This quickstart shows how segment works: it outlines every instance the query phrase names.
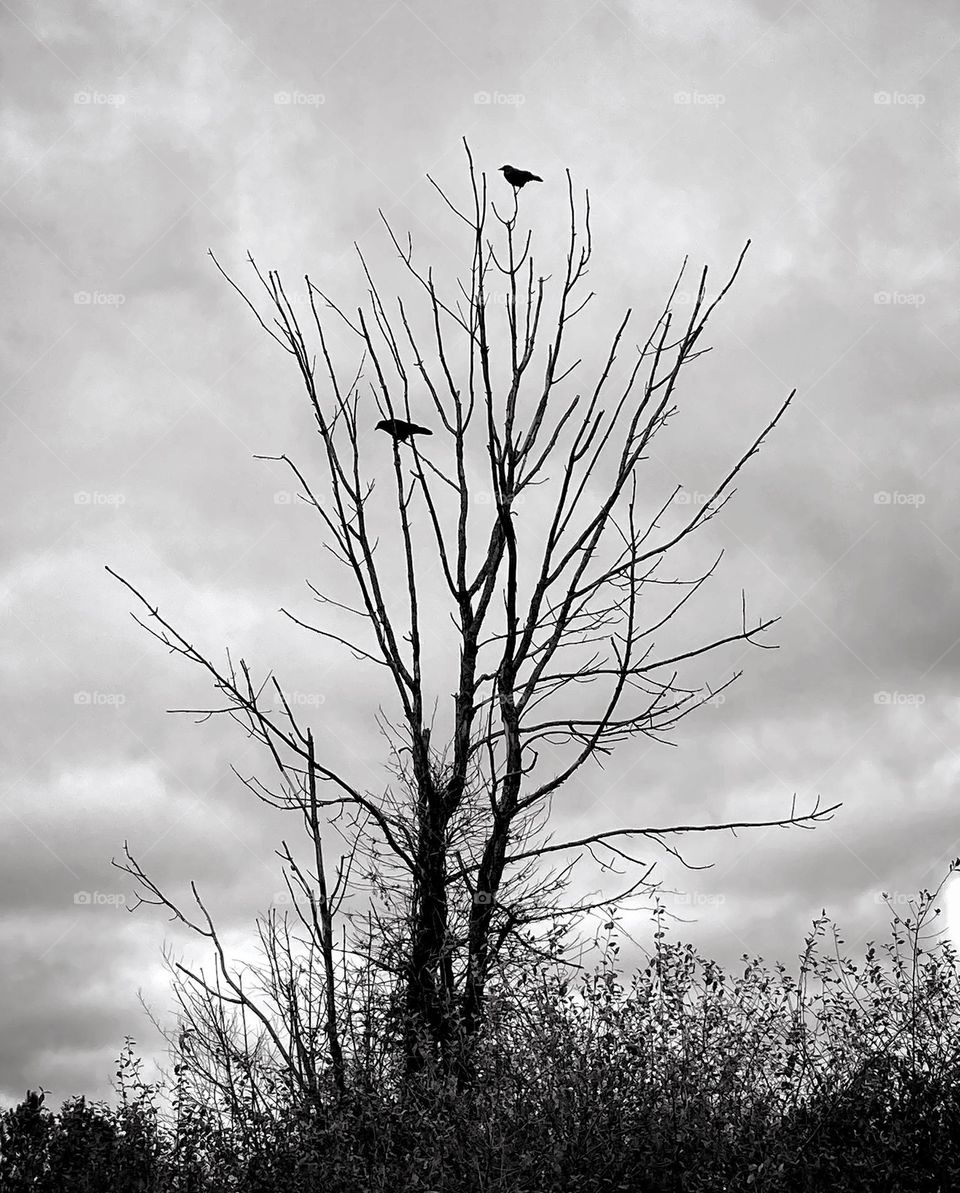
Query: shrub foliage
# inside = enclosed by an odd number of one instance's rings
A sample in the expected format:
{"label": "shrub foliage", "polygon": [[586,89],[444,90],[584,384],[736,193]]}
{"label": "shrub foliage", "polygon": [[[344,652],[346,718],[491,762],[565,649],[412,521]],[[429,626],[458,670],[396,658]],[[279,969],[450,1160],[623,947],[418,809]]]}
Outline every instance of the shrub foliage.
{"label": "shrub foliage", "polygon": [[[267,1112],[233,1121],[210,1111],[181,1063],[171,1086],[144,1082],[131,1039],[119,1059],[116,1107],[74,1098],[53,1114],[36,1091],[0,1117],[0,1188],[6,1193],[363,1193],[383,1190],[536,1193],[560,1190],[701,1191],[919,1191],[960,1188],[960,1107],[957,956],[945,941],[926,948],[920,932],[935,897],[923,891],[913,919],[894,917],[892,940],[857,965],[841,956],[835,927],[829,956],[822,949],[830,920],[819,918],[806,942],[797,977],[744,955],[742,972],[730,976],[687,945],[667,941],[660,908],[650,960],[624,987],[618,975],[616,939],[608,932],[599,966],[574,989],[555,972],[533,969],[522,984],[499,988],[478,1055],[480,1079],[466,1094],[429,1076],[395,1081],[386,1069],[368,1072],[352,1063],[349,1088],[309,1107],[281,1101]],[[170,1108],[158,1109],[166,1090]]]}

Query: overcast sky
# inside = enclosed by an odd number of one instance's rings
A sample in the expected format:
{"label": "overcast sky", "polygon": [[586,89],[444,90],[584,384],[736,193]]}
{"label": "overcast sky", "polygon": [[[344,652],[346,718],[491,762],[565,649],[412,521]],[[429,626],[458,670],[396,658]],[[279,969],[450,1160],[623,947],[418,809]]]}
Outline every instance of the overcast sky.
{"label": "overcast sky", "polygon": [[[72,1094],[104,1095],[125,1033],[150,1057],[162,1042],[137,1003],[138,989],[165,1022],[173,1005],[160,955],[163,942],[206,956],[152,908],[128,914],[134,888],[109,865],[124,842],[173,896],[197,882],[232,948],[246,948],[254,918],[283,890],[275,849],[292,824],[257,806],[229,768],[269,778],[269,761],[226,720],[199,725],[163,710],[216,703],[202,675],[149,638],[128,616],[136,602],[103,568],[117,569],[216,662],[243,654],[262,677],[270,666],[302,698],[322,748],[372,792],[389,782],[369,672],[283,620],[280,605],[310,616],[306,578],[322,586],[331,571],[315,516],[288,500],[290,475],[253,455],[289,452],[317,477],[322,463],[298,375],[216,271],[206,250],[247,285],[247,251],[301,292],[304,272],[350,308],[365,297],[353,241],[388,280],[396,270],[378,207],[452,288],[470,247],[425,175],[466,196],[464,136],[495,194],[507,195],[496,167],[508,161],[543,175],[521,198],[543,273],[561,268],[566,168],[593,204],[595,310],[580,333],[588,373],[623,309],[633,306],[635,339],[649,330],[683,260],[724,282],[747,238],[753,242],[739,281],[707,329],[713,352],[693,365],[646,476],[661,501],[677,482],[704,494],[795,386],[796,401],[688,559],[705,566],[723,548],[721,570],[683,626],[688,639],[739,621],[741,586],[753,613],[783,618],[769,636],[779,651],[734,650],[685,677],[717,684],[744,669],[727,699],[684,720],[668,747],[637,741],[553,800],[559,837],[608,827],[783,816],[820,798],[844,806],[816,832],[768,830],[685,841],[692,872],[652,851],[671,908],[695,921],[675,931],[729,966],[745,951],[792,965],[821,907],[839,921],[851,957],[889,933],[881,889],[900,902],[939,882],[959,848],[960,516],[951,481],[958,466],[960,15],[944,0],[891,4],[716,0],[315,3],[63,3],[4,0],[5,102],[0,119],[5,312],[2,333],[2,795],[0,799],[0,1102],[43,1084],[53,1104]],[[390,468],[385,437],[365,439],[370,474]],[[573,893],[597,889],[598,873],[585,869]],[[651,932],[642,913],[629,923],[642,946]],[[441,673],[435,694],[447,700],[453,682]]]}

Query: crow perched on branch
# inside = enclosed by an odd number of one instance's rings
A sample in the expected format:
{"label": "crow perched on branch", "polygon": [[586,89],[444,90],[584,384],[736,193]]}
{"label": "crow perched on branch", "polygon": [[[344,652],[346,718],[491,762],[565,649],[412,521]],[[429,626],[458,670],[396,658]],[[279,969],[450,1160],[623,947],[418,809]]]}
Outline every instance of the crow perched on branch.
{"label": "crow perched on branch", "polygon": [[406,421],[397,419],[388,419],[379,421],[375,429],[380,429],[385,431],[398,441],[403,442],[413,435],[419,434],[432,435],[432,431],[428,429]]}
{"label": "crow perched on branch", "polygon": [[508,183],[519,190],[527,183],[532,181],[543,182],[542,178],[528,171],[522,170],[509,165],[503,165],[500,169]]}

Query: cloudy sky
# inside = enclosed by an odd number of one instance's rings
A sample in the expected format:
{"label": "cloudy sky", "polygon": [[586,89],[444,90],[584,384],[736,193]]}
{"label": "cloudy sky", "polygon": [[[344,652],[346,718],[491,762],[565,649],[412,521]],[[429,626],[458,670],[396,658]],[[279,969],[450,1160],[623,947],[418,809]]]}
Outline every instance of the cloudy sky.
{"label": "cloudy sky", "polygon": [[[43,1084],[52,1097],[104,1094],[125,1033],[150,1057],[162,1043],[138,1004],[138,990],[163,1020],[173,1004],[159,955],[164,941],[203,957],[156,909],[127,913],[134,888],[109,865],[126,841],[152,875],[179,898],[194,878],[237,952],[283,885],[274,851],[291,824],[256,804],[231,771],[269,776],[268,762],[234,725],[164,713],[213,701],[203,676],[149,638],[128,616],[136,602],[103,568],[119,571],[216,662],[229,649],[298,691],[328,755],[372,791],[388,782],[370,675],[283,620],[279,607],[311,614],[306,578],[322,586],[331,570],[315,517],[288,498],[290,475],[253,455],[289,452],[308,469],[321,463],[299,377],[217,272],[206,250],[247,285],[246,252],[301,290],[304,273],[354,309],[365,293],[353,241],[388,282],[397,275],[378,207],[452,288],[470,248],[425,175],[461,199],[467,192],[463,138],[497,194],[504,161],[534,169],[546,181],[522,194],[542,273],[561,267],[565,168],[592,195],[596,307],[580,333],[588,371],[624,308],[633,307],[636,338],[651,327],[684,257],[724,281],[748,237],[753,242],[739,281],[709,326],[710,353],[678,391],[679,411],[648,462],[650,491],[662,501],[679,480],[696,501],[796,386],[796,401],[689,558],[702,566],[724,549],[720,572],[684,625],[689,638],[738,621],[742,586],[752,612],[783,618],[770,635],[779,651],[732,651],[686,677],[715,684],[744,669],[727,698],[683,721],[669,747],[637,741],[553,801],[558,836],[609,827],[783,816],[820,798],[844,806],[816,832],[773,830],[698,837],[683,844],[693,872],[664,857],[658,871],[680,935],[729,966],[744,952],[791,964],[821,907],[840,923],[850,956],[889,933],[883,890],[898,903],[939,882],[960,847],[957,781],[960,734],[960,521],[950,479],[958,464],[960,17],[945,0],[833,5],[819,0],[560,0],[472,5],[411,0],[269,6],[199,0],[101,5],[4,0],[1,218],[4,235],[2,554],[3,785],[0,800],[0,1102]],[[365,439],[371,474],[390,465],[384,441]],[[586,868],[573,892],[619,886]],[[650,938],[645,912],[628,921],[641,946]]]}

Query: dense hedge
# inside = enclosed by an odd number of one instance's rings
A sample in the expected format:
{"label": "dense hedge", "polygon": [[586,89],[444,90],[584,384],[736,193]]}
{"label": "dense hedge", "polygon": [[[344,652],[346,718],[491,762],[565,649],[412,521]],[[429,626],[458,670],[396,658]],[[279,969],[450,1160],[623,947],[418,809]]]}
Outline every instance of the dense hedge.
{"label": "dense hedge", "polygon": [[288,1107],[240,1126],[219,1120],[181,1080],[174,1088],[172,1115],[158,1112],[160,1088],[143,1082],[131,1041],[120,1060],[118,1107],[73,1098],[52,1114],[36,1092],[0,1117],[0,1191],[13,1193],[364,1193],[422,1191],[472,1193],[626,1190],[653,1193],[739,1190],[921,1193],[960,1188],[960,1024],[956,958],[950,949],[919,950],[906,962],[893,948],[885,966],[871,947],[862,968],[838,957],[826,963],[816,952],[825,919],[808,939],[799,982],[778,965],[773,973],[745,957],[743,973],[732,979],[688,946],[665,944],[659,931],[654,957],[625,990],[609,955],[579,991],[532,974],[525,987],[502,993],[500,1011],[480,1050],[480,1082],[462,1096],[426,1081],[399,1088],[382,1073],[355,1074],[346,1100],[329,1099],[319,1115]]}

